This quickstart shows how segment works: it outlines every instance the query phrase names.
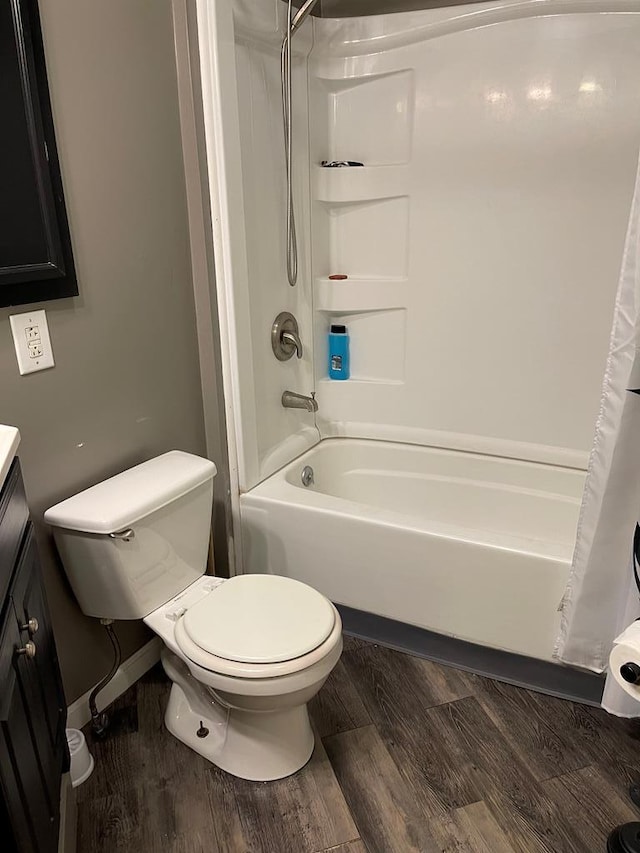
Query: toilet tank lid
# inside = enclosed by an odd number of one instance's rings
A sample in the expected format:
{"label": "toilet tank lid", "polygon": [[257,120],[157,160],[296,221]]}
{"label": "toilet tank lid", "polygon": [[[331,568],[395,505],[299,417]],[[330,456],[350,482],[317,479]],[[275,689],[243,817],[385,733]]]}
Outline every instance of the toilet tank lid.
{"label": "toilet tank lid", "polygon": [[121,531],[153,512],[159,509],[213,478],[218,470],[212,461],[184,452],[174,450],[140,464],[93,486],[48,509],[44,515],[45,521],[53,526],[81,532],[105,534]]}

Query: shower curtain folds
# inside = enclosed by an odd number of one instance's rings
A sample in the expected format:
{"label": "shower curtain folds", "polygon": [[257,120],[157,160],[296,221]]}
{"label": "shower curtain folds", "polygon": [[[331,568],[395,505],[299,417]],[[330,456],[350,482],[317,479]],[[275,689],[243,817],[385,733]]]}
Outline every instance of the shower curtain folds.
{"label": "shower curtain folds", "polygon": [[[640,516],[640,272],[640,166],[639,162],[616,299],[613,324],[599,412],[582,503],[576,544],[568,585],[562,604],[561,626],[554,654],[562,662],[601,672],[605,670],[614,638],[640,611],[640,604],[632,570],[632,545],[635,526]],[[614,713],[629,714],[633,713],[612,687],[608,684],[606,707]]]}

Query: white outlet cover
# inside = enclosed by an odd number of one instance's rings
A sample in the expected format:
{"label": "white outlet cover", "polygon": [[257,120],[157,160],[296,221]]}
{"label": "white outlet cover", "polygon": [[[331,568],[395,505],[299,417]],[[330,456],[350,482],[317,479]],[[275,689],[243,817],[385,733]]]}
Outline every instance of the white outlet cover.
{"label": "white outlet cover", "polygon": [[38,310],[9,316],[19,370],[21,375],[53,367],[55,363],[50,339],[45,310]]}

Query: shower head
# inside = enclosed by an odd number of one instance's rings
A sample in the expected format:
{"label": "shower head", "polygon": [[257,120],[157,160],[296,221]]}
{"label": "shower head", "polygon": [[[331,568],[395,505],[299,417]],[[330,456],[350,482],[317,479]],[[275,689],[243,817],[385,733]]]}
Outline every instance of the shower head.
{"label": "shower head", "polygon": [[290,32],[292,34],[299,28],[306,19],[316,4],[318,0],[305,0],[299,8],[292,20]]}

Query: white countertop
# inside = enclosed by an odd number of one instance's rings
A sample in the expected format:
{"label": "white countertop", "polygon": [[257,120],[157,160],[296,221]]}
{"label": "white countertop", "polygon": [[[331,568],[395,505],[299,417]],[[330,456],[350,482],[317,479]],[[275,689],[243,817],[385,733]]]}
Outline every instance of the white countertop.
{"label": "white countertop", "polygon": [[18,429],[10,426],[0,425],[0,489],[2,488],[6,476],[16,454],[20,441],[20,434]]}

